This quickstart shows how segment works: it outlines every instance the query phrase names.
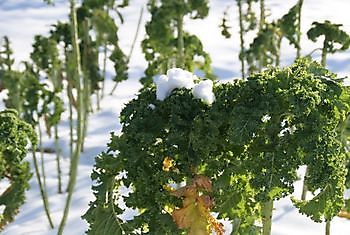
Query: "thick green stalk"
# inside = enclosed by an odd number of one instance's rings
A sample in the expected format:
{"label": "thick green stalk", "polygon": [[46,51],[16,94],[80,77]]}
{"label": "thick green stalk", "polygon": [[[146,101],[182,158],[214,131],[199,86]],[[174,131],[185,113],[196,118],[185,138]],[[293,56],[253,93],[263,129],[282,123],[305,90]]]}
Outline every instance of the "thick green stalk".
{"label": "thick green stalk", "polygon": [[305,181],[305,179],[308,173],[308,166],[305,171],[305,175],[304,177],[302,191],[301,200],[303,200],[303,202],[306,198],[307,190],[308,192],[307,187]]}
{"label": "thick green stalk", "polygon": [[83,81],[81,69],[80,58],[80,52],[78,43],[77,24],[77,18],[76,11],[75,0],[70,0],[71,21],[72,41],[73,46],[75,63],[76,67],[76,77],[77,81],[76,85],[77,93],[77,103],[78,101],[77,110],[77,142],[71,162],[70,167],[68,187],[68,193],[67,197],[64,211],[62,219],[58,229],[58,235],[62,235],[67,220],[71,202],[74,189],[76,182],[78,162],[79,162],[81,149],[82,137],[83,137],[82,132],[83,117],[82,114],[83,103],[82,88]]}
{"label": "thick green stalk", "polygon": [[72,101],[69,101],[69,119],[70,135],[70,158],[72,158],[73,154],[73,147],[74,135],[73,131],[74,133],[73,122],[73,108]]}
{"label": "thick green stalk", "polygon": [[41,164],[41,168],[43,180],[43,185],[45,192],[46,190],[46,181],[45,166],[44,153],[42,141],[42,132],[40,124],[40,122],[38,122],[38,132],[39,146],[40,154]]}
{"label": "thick green stalk", "polygon": [[326,221],[326,226],[325,233],[326,235],[330,235],[330,231],[331,221]]}
{"label": "thick green stalk", "polygon": [[[103,66],[102,76],[103,78],[101,90],[101,94],[99,98],[99,96],[97,96],[97,109],[100,110],[100,100],[102,100],[104,96],[105,82],[106,76],[106,72],[107,54],[107,41],[104,42],[104,43]],[[107,16],[109,16],[109,6],[108,4],[106,11]]]}
{"label": "thick green stalk", "polygon": [[34,164],[35,172],[39,187],[44,207],[45,213],[49,222],[51,228],[53,229],[54,227],[50,214],[50,212],[48,200],[46,191],[42,183],[38,165],[36,156],[35,152],[36,148],[36,146],[32,146],[33,152],[32,151],[33,156],[33,160]]}
{"label": "thick green stalk", "polygon": [[105,42],[104,46],[103,63],[102,78],[103,76],[102,86],[100,91],[100,95],[97,95],[97,110],[100,110],[100,99],[101,101],[104,97],[105,84],[106,76],[106,72],[107,56],[107,42]]}
{"label": "thick green stalk", "polygon": [[183,26],[183,15],[179,13],[177,19],[177,44],[178,49],[177,56],[177,67],[185,69],[184,68],[184,47],[184,43]]}
{"label": "thick green stalk", "polygon": [[[265,5],[264,0],[260,0],[260,14],[259,27],[259,31],[260,33],[263,29],[265,25]],[[262,55],[259,55],[259,66],[258,64],[259,71],[261,71],[263,67],[262,60],[263,60]]]}
{"label": "thick green stalk", "polygon": [[282,36],[279,36],[278,40],[277,41],[277,46],[276,57],[275,66],[278,67],[280,66],[280,56],[281,48]]}
{"label": "thick green stalk", "polygon": [[297,38],[298,47],[297,49],[297,53],[296,57],[299,58],[300,58],[301,52],[301,12],[303,4],[303,0],[299,0],[299,4],[298,21]]}
{"label": "thick green stalk", "polygon": [[87,62],[88,58],[88,53],[87,53],[89,49],[88,46],[90,44],[89,33],[88,35],[89,30],[88,21],[86,20],[85,19],[83,24],[84,30],[84,54],[82,58],[83,68],[84,72],[83,89],[82,89],[84,97],[83,114],[83,129],[82,146],[81,148],[83,152],[84,150],[84,142],[87,132],[87,125],[90,107],[91,101],[90,93],[91,93],[90,79],[89,72],[87,68],[88,66]]}
{"label": "thick green stalk", "polygon": [[242,5],[242,1],[240,0],[237,1],[239,13],[239,18],[240,36],[240,52],[239,59],[241,62],[241,71],[242,77],[244,80],[245,76],[245,70],[244,53],[244,29],[243,22]]}
{"label": "thick green stalk", "polygon": [[328,41],[325,39],[323,45],[322,51],[321,64],[324,66],[326,66],[327,48]]}
{"label": "thick green stalk", "polygon": [[56,157],[57,169],[58,187],[58,193],[62,193],[62,187],[61,172],[60,159],[61,149],[59,144],[58,127],[56,124],[54,127],[55,141]]}
{"label": "thick green stalk", "polygon": [[265,5],[264,0],[260,0],[260,16],[259,27],[259,31],[263,31],[262,30],[265,24]]}
{"label": "thick green stalk", "polygon": [[262,206],[262,214],[263,230],[262,235],[270,235],[271,233],[272,220],[273,202],[271,199],[270,201],[264,202]]}

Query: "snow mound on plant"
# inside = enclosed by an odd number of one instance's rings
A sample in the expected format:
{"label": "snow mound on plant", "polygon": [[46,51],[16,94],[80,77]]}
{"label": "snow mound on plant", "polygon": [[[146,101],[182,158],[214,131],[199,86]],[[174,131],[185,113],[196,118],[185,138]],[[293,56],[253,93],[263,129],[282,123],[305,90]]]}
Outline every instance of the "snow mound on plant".
{"label": "snow mound on plant", "polygon": [[154,81],[157,87],[156,94],[157,100],[161,100],[162,101],[167,97],[170,95],[171,91],[169,87],[168,81],[168,77],[166,75],[162,75],[154,79]]}
{"label": "snow mound on plant", "polygon": [[157,100],[162,101],[169,96],[174,89],[179,88],[193,89],[192,92],[195,98],[201,99],[204,103],[211,104],[215,99],[213,91],[213,85],[212,81],[208,80],[202,81],[197,84],[193,81],[197,79],[196,75],[195,75],[188,71],[184,70],[180,68],[173,68],[168,70],[166,75],[162,75],[158,77],[154,78],[154,82],[157,88],[156,93]]}
{"label": "snow mound on plant", "polygon": [[167,71],[167,75],[162,75],[154,79],[155,84],[157,85],[157,89],[156,93],[157,99],[162,101],[169,96],[174,89],[179,88],[184,88],[191,89],[194,85],[194,81],[195,75],[187,71],[180,68],[172,68]]}
{"label": "snow mound on plant", "polygon": [[204,103],[211,104],[214,102],[215,98],[213,91],[213,82],[210,80],[205,80],[200,82],[198,83],[200,84],[196,84],[193,88],[192,92],[194,97],[202,100]]}

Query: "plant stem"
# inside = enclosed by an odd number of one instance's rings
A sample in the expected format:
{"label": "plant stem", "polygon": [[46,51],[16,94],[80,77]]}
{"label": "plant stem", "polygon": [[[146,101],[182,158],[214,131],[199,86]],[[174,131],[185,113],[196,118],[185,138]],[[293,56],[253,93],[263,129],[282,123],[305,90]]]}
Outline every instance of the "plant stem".
{"label": "plant stem", "polygon": [[269,235],[271,234],[272,216],[273,206],[273,202],[271,199],[270,201],[264,202],[262,206],[262,214],[263,230],[262,235]]}
{"label": "plant stem", "polygon": [[259,28],[259,32],[262,31],[265,24],[265,7],[264,0],[260,0],[260,15]]}
{"label": "plant stem", "polygon": [[177,44],[178,49],[177,60],[177,66],[184,69],[184,43],[183,26],[183,15],[179,13],[177,17]]}
{"label": "plant stem", "polygon": [[[74,133],[73,122],[73,107],[72,102],[69,98],[69,119],[70,135],[70,158],[72,158],[73,154],[73,145],[74,135],[73,131]],[[68,88],[66,89],[70,89],[72,88]],[[69,84],[68,86],[70,86]]]}
{"label": "plant stem", "polygon": [[90,80],[90,76],[89,72],[87,68],[88,64],[87,65],[88,54],[88,50],[89,50],[88,46],[90,42],[88,31],[89,29],[88,25],[88,21],[86,18],[83,23],[84,31],[84,46],[83,65],[84,75],[85,79],[83,81],[83,86],[84,88],[82,89],[84,97],[83,116],[83,131],[82,136],[83,134],[82,141],[82,145],[81,150],[84,151],[84,140],[86,136],[87,132],[87,125],[90,106]]}
{"label": "plant stem", "polygon": [[321,64],[324,66],[326,66],[327,48],[328,41],[325,39],[323,44],[322,53]]}
{"label": "plant stem", "polygon": [[240,36],[240,50],[239,59],[241,62],[241,71],[242,77],[244,80],[245,76],[245,70],[244,53],[244,28],[243,23],[242,6],[242,0],[238,0],[237,2],[239,11],[239,18]]}
{"label": "plant stem", "polygon": [[33,151],[32,152],[33,156],[33,160],[34,164],[35,172],[39,187],[44,207],[45,213],[49,222],[50,228],[53,229],[54,227],[50,214],[49,205],[46,191],[42,184],[40,174],[36,156],[35,152],[36,148],[36,146],[32,146]]}
{"label": "plant stem", "polygon": [[[141,23],[142,21],[144,8],[142,6],[140,12],[140,13],[137,26],[136,32],[134,37],[133,42],[131,46],[130,51],[127,58],[127,62],[129,63],[133,52],[134,50],[135,45],[139,34]],[[110,95],[113,95],[114,92],[117,87],[118,83],[115,83],[115,84],[110,93]]]}
{"label": "plant stem", "polygon": [[[101,101],[104,97],[105,82],[106,78],[106,72],[107,54],[107,41],[104,42],[104,43],[103,66],[102,76],[103,78],[102,85],[100,93],[101,92],[100,98],[97,94],[97,109],[100,110],[100,99]],[[106,11],[107,16],[109,16],[109,10],[110,6],[108,4]]]}
{"label": "plant stem", "polygon": [[134,37],[129,53],[127,59],[128,63],[130,61],[132,54],[134,50],[135,45],[139,34],[140,28],[142,21],[144,9],[142,5],[140,11],[137,27]]}
{"label": "plant stem", "polygon": [[42,132],[40,122],[38,122],[38,132],[39,144],[40,156],[41,164],[41,168],[43,180],[43,185],[45,192],[46,190],[46,179],[45,168],[44,164],[45,164],[43,147],[42,140]]}
{"label": "plant stem", "polygon": [[308,192],[307,187],[305,181],[305,179],[308,173],[308,166],[305,171],[305,175],[304,177],[302,191],[301,200],[303,200],[303,202],[306,198],[307,190]]}
{"label": "plant stem", "polygon": [[[260,0],[260,16],[259,27],[259,31],[260,33],[263,29],[265,25],[265,4],[264,0]],[[260,53],[259,55],[259,66],[258,64],[259,71],[261,71],[263,66],[262,59],[263,61],[263,57]]]}
{"label": "plant stem", "polygon": [[325,234],[328,235],[330,235],[330,230],[331,222],[332,221],[328,220],[326,222]]}
{"label": "plant stem", "polygon": [[298,45],[297,49],[297,53],[296,57],[299,58],[300,58],[301,52],[301,12],[303,4],[303,0],[299,0],[299,5],[298,20],[298,24],[297,28],[298,26],[297,33],[297,41]]}
{"label": "plant stem", "polygon": [[281,46],[282,36],[279,36],[278,40],[277,41],[277,46],[276,57],[275,66],[278,67],[280,66],[280,58]]}
{"label": "plant stem", "polygon": [[61,172],[60,159],[60,155],[61,151],[59,143],[58,128],[58,126],[56,125],[54,126],[55,138],[55,142],[56,156],[57,168],[58,186],[58,193],[62,193],[62,187]]}
{"label": "plant stem", "polygon": [[77,18],[76,11],[75,0],[70,0],[71,21],[72,37],[72,41],[74,53],[74,57],[76,66],[76,77],[77,81],[76,85],[77,93],[77,103],[78,101],[77,110],[77,142],[72,159],[71,158],[70,170],[69,174],[70,174],[68,185],[68,193],[62,219],[58,229],[58,235],[62,235],[68,216],[73,193],[76,182],[77,173],[77,169],[80,156],[82,139],[82,118],[83,98],[81,88],[82,82],[83,84],[82,77],[81,67],[80,60],[80,52],[78,43],[77,24]]}
{"label": "plant stem", "polygon": [[107,56],[107,43],[106,41],[104,45],[103,64],[102,76],[103,78],[102,85],[100,93],[101,93],[101,96],[97,95],[97,109],[100,110],[100,99],[101,101],[104,97],[105,84],[106,76],[106,72]]}

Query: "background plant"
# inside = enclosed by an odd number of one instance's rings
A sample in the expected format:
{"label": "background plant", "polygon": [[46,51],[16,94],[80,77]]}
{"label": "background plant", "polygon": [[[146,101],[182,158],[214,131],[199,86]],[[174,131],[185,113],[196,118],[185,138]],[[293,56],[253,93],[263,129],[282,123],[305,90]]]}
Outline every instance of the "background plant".
{"label": "background plant", "polygon": [[192,19],[204,19],[208,14],[209,8],[207,0],[193,1],[194,0],[186,1],[183,0],[179,1],[159,0],[161,1],[149,1],[148,6],[150,12],[152,16],[151,20],[146,25],[146,31],[147,35],[142,44],[142,48],[145,58],[148,63],[148,67],[145,71],[145,75],[140,82],[148,86],[152,81],[153,76],[159,74],[164,74],[169,68],[177,67],[185,69],[193,72],[196,69],[201,70],[209,78],[214,79],[210,65],[211,61],[209,55],[203,50],[203,46],[199,38],[190,34],[184,30],[184,17],[188,16]]}
{"label": "background plant", "polygon": [[[321,62],[325,67],[326,63],[326,58],[328,53],[334,53],[338,51],[343,51],[349,48],[350,44],[350,38],[348,34],[344,31],[340,29],[341,24],[333,24],[329,21],[327,19],[324,23],[314,22],[313,21],[312,26],[307,33],[308,38],[314,42],[316,42],[318,37],[324,36],[322,51],[322,57]],[[339,48],[335,47],[339,44]]]}
{"label": "background plant", "polygon": [[28,151],[26,147],[30,143],[35,147],[37,143],[37,138],[35,132],[30,125],[18,118],[17,111],[9,109],[0,112],[0,179],[3,183],[5,178],[8,182],[7,188],[0,194],[0,205],[4,207],[0,217],[0,230],[2,230],[5,225],[13,221],[15,216],[19,211],[20,206],[25,202],[25,191],[29,189],[29,181],[31,177],[29,162],[24,160]]}

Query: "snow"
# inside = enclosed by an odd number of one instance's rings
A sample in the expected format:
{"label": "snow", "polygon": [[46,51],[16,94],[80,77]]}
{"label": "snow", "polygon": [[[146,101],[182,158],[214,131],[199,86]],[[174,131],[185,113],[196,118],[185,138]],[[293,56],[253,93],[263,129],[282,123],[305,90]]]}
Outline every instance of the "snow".
{"label": "snow", "polygon": [[[194,83],[194,80],[197,80],[197,76],[188,71],[184,70],[180,68],[172,68],[167,71],[167,75],[162,75],[154,77],[154,82],[156,85],[156,96],[158,100],[162,101],[170,95],[173,90],[177,88],[179,89],[181,88],[192,89],[192,91],[194,98],[201,99],[204,103],[211,104],[214,102],[215,98],[213,91],[213,83],[211,80],[207,80],[201,81],[197,84]],[[154,109],[154,105],[149,107]]]}
{"label": "snow", "polygon": [[201,81],[193,87],[193,96],[198,99],[200,99],[205,103],[209,104],[209,105],[213,103],[215,99],[215,96],[213,92],[213,82],[210,80],[203,80],[205,81]]}
{"label": "snow", "polygon": [[154,83],[156,84],[157,88],[156,93],[157,99],[162,101],[169,96],[174,89],[178,88],[182,88],[191,89],[194,85],[194,81],[195,75],[188,71],[184,70],[180,68],[172,68],[167,71],[167,75],[164,75],[164,74],[154,78]]}
{"label": "snow", "polygon": [[[141,52],[140,43],[146,33],[142,27],[133,55],[130,60],[129,79],[118,86],[114,95],[105,97],[101,104],[102,109],[93,113],[90,118],[85,150],[82,154],[79,165],[77,183],[64,235],[83,235],[88,225],[81,217],[87,210],[89,201],[93,200],[90,175],[94,164],[94,157],[106,148],[106,144],[109,140],[111,130],[119,134],[121,127],[118,117],[121,110],[127,102],[133,98],[141,86],[138,81],[147,65]],[[201,37],[205,50],[211,55],[214,73],[222,80],[229,80],[240,76],[240,63],[238,59],[239,47],[237,11],[234,1],[215,0],[210,2],[211,7],[209,17],[203,20],[185,20],[185,29]],[[56,0],[55,7],[45,5],[42,0],[0,0],[0,37],[7,35],[11,40],[15,55],[17,69],[22,66],[20,62],[28,59],[35,33],[47,35],[51,25],[58,20],[66,20],[68,16],[69,6],[68,0]],[[44,155],[50,207],[55,226],[55,230],[50,230],[43,209],[35,176],[30,181],[31,188],[27,193],[27,201],[20,209],[15,221],[6,227],[2,234],[7,235],[51,235],[57,233],[57,227],[62,216],[66,194],[57,194],[57,181],[55,157],[52,153]],[[335,23],[342,23],[344,31],[350,32],[350,24],[348,13],[350,6],[350,0],[309,0],[304,2],[302,21],[302,54],[306,55],[316,48],[321,46],[322,42],[313,43],[308,41],[305,33],[314,21],[323,22],[326,18]],[[324,234],[325,223],[316,223],[299,213],[293,206],[289,197],[275,202],[272,230],[272,235],[315,235]],[[129,6],[121,11],[125,19],[125,24],[120,27],[119,37],[121,41],[121,47],[128,53],[137,25],[140,8],[146,4],[146,0],[132,0]],[[63,148],[62,155],[62,162],[64,189],[67,185],[69,162],[69,132],[68,115],[66,111],[64,118],[59,127],[60,133],[60,143]],[[341,77],[349,76],[350,66],[350,51],[343,52],[328,56],[328,65],[330,69]],[[180,85],[189,86],[179,74],[189,77],[185,72],[173,70],[155,83],[164,85],[159,94],[159,99],[165,98],[171,89]],[[295,4],[297,0],[265,0],[271,17],[275,19],[286,13],[289,8]],[[230,5],[230,23],[233,35],[233,39],[224,39],[220,34],[219,24],[224,10]],[[332,222],[331,229],[331,235],[350,235],[350,221],[336,217]],[[289,65],[295,57],[295,50],[283,41],[281,59],[282,65]],[[301,181],[296,181],[294,196],[300,197],[302,185]],[[113,82],[109,78],[106,82],[106,95],[113,86]],[[45,136],[44,145],[50,147],[54,145],[53,140]],[[113,67],[110,63],[107,67],[109,77],[113,76]],[[126,211],[125,219],[132,218],[134,211]],[[194,88],[193,93],[196,89],[200,90],[210,86],[197,84],[198,88]],[[208,92],[197,92],[206,95],[208,100],[212,99]],[[306,168],[302,168],[297,172],[302,177]],[[313,54],[315,59],[320,60],[320,52]],[[143,25],[150,16],[147,13],[143,20]],[[1,92],[0,99],[4,97],[7,93]],[[0,108],[4,108],[4,103],[0,102]],[[26,158],[32,163],[31,155]],[[150,108],[155,108],[151,103]]]}

